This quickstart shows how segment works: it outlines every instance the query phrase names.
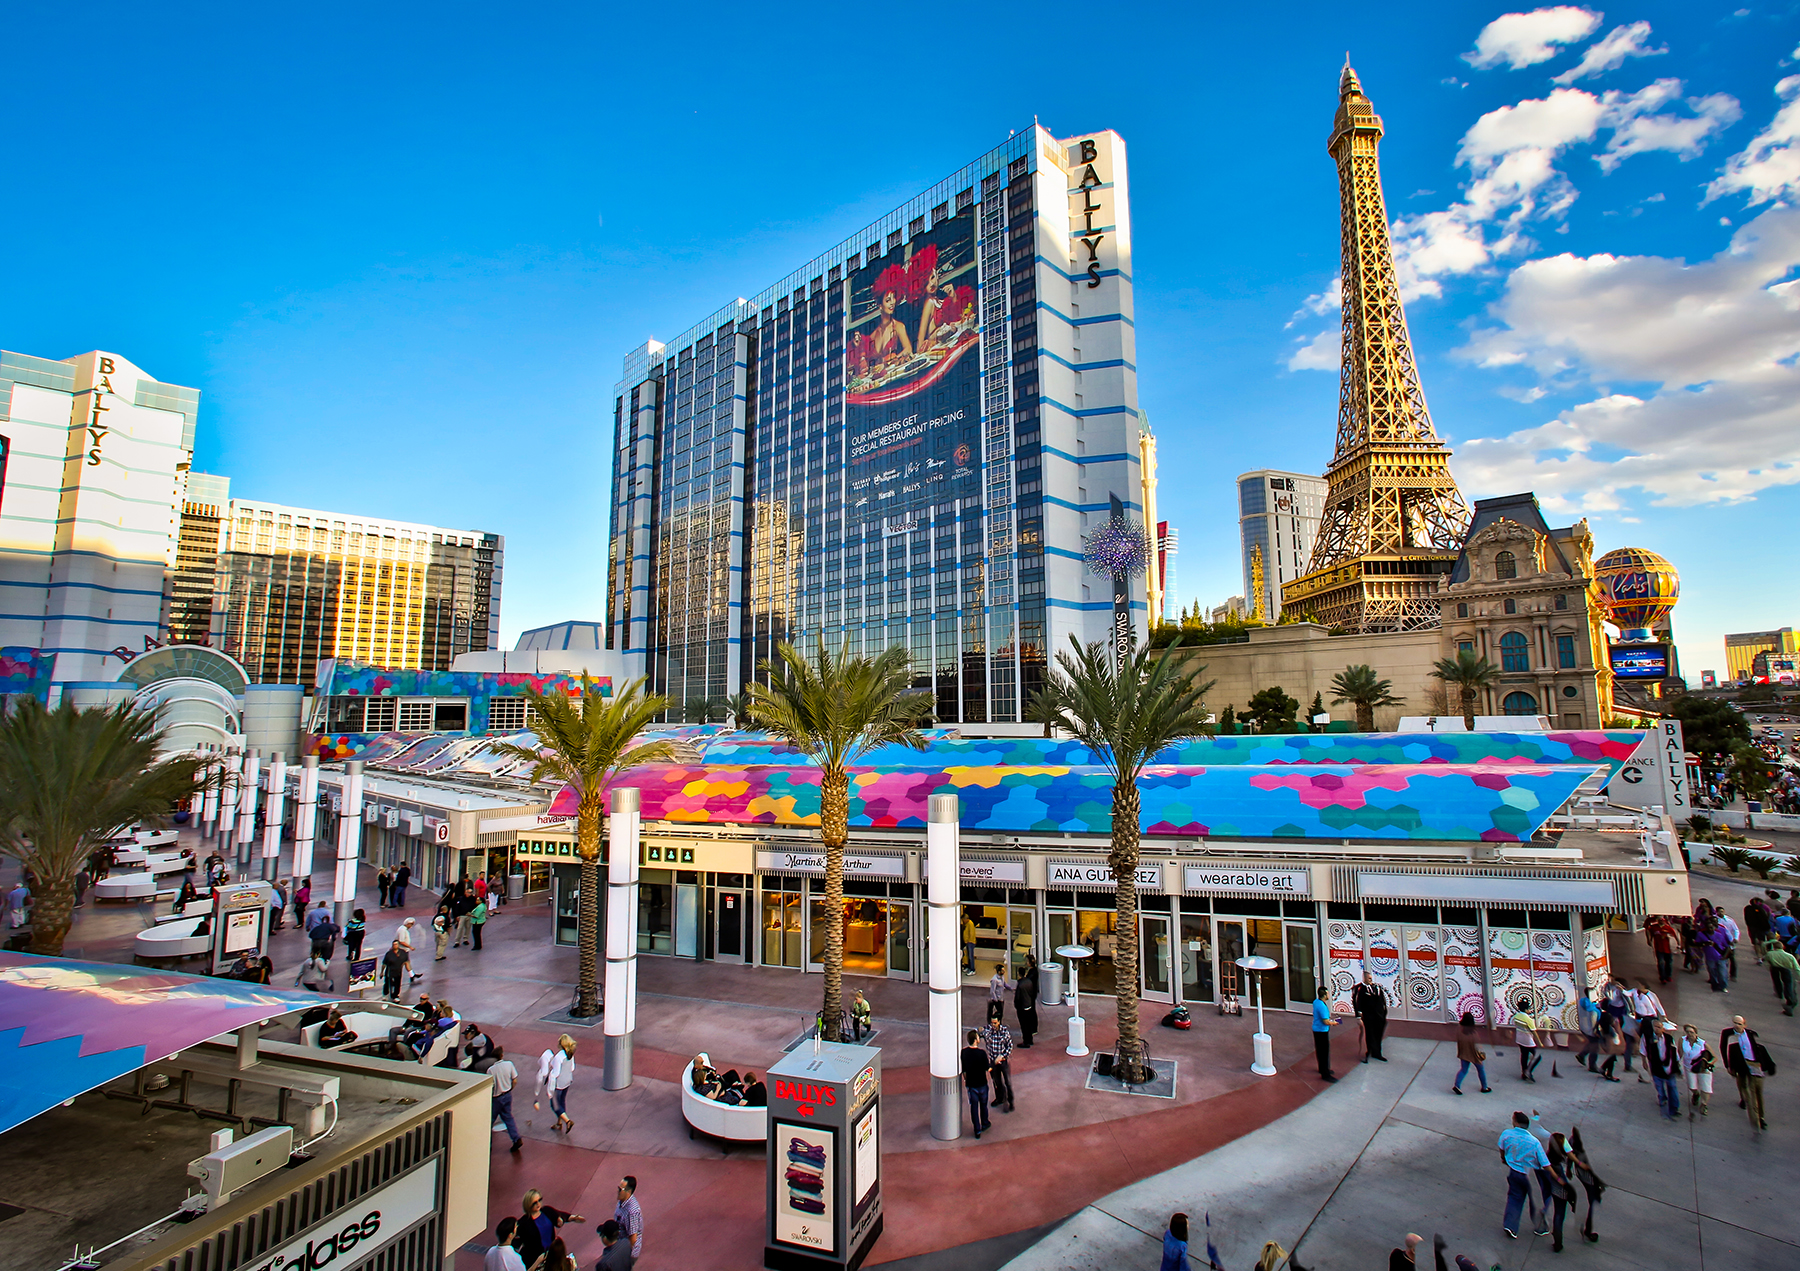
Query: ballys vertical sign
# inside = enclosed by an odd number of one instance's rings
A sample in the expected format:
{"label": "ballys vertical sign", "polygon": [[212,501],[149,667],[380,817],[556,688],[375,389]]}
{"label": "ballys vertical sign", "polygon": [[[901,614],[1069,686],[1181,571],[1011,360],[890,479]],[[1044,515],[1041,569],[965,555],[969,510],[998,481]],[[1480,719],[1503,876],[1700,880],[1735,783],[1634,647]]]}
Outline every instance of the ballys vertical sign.
{"label": "ballys vertical sign", "polygon": [[115,395],[111,380],[116,368],[113,359],[103,356],[98,359],[95,382],[91,390],[91,401],[89,417],[86,424],[90,442],[86,455],[85,466],[97,466],[101,461],[101,446],[110,429],[102,423],[101,416],[112,409],[103,404],[103,395]]}
{"label": "ballys vertical sign", "polygon": [[[1094,225],[1095,216],[1104,210],[1102,195],[1105,184],[1095,166],[1099,154],[1094,139],[1085,139],[1076,144],[1077,162],[1084,167],[1072,196],[1072,218],[1081,217],[1081,226],[1074,235],[1086,250],[1085,270],[1088,288],[1098,288],[1101,284],[1100,259],[1097,251],[1107,235],[1103,232],[1096,232]],[[1076,264],[1082,263],[1078,257]]]}

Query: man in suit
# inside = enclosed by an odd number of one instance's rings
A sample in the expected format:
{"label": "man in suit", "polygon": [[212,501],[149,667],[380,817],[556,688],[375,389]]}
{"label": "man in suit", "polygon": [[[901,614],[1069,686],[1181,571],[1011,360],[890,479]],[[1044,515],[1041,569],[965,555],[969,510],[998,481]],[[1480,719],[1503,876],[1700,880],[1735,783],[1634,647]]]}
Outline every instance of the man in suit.
{"label": "man in suit", "polygon": [[1763,1102],[1763,1082],[1765,1077],[1775,1075],[1775,1065],[1771,1054],[1760,1041],[1756,1032],[1747,1028],[1744,1016],[1733,1016],[1733,1026],[1721,1032],[1718,1055],[1737,1083],[1740,1094],[1740,1106],[1746,1109],[1754,1131],[1768,1129]]}
{"label": "man in suit", "polygon": [[1385,1056],[1381,1053],[1387,1020],[1388,1003],[1384,989],[1376,983],[1371,971],[1364,970],[1363,982],[1352,988],[1352,1006],[1364,1029],[1367,1051],[1363,1062],[1373,1059],[1386,1062]]}

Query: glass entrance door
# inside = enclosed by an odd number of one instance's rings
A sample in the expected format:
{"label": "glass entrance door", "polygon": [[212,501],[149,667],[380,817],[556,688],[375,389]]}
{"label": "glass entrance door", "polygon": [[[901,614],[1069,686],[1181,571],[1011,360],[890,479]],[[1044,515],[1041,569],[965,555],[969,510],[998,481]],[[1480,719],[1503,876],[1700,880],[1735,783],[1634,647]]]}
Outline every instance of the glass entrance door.
{"label": "glass entrance door", "polygon": [[1015,984],[1025,971],[1027,955],[1035,955],[1042,961],[1044,955],[1038,952],[1035,936],[1035,911],[1031,909],[1013,908],[1008,911],[1009,933],[1008,946],[1010,951],[1009,964],[1009,977]]}
{"label": "glass entrance door", "polygon": [[714,909],[715,930],[714,939],[714,957],[718,962],[742,963],[744,959],[743,923],[745,910],[744,892],[720,889],[716,893]]}
{"label": "glass entrance door", "polygon": [[1247,1009],[1254,1003],[1248,992],[1245,973],[1237,964],[1237,959],[1246,956],[1244,923],[1240,920],[1219,919],[1217,923],[1218,941],[1218,972],[1220,991],[1238,997],[1241,1005]]}
{"label": "glass entrance door", "polygon": [[1285,925],[1287,985],[1289,999],[1294,1005],[1306,1004],[1309,1010],[1317,989],[1317,930],[1315,924],[1290,922]]}
{"label": "glass entrance door", "polygon": [[1140,994],[1146,999],[1165,1002],[1172,1001],[1171,977],[1170,920],[1167,915],[1140,914]]}
{"label": "glass entrance door", "polygon": [[1211,919],[1205,916],[1183,915],[1180,920],[1181,995],[1184,1002],[1207,1003],[1214,1001],[1214,953],[1211,935]]}
{"label": "glass entrance door", "polygon": [[[1286,962],[1283,935],[1283,925],[1280,919],[1248,919],[1246,923],[1249,951],[1252,955],[1272,958],[1277,964],[1276,968],[1259,974],[1261,995],[1265,1009],[1283,1009],[1289,1005],[1284,972]],[[1310,1010],[1310,997],[1304,1005]]]}
{"label": "glass entrance door", "polygon": [[888,901],[886,905],[888,922],[887,931],[887,975],[891,978],[913,979],[911,937],[913,905],[908,902]]}

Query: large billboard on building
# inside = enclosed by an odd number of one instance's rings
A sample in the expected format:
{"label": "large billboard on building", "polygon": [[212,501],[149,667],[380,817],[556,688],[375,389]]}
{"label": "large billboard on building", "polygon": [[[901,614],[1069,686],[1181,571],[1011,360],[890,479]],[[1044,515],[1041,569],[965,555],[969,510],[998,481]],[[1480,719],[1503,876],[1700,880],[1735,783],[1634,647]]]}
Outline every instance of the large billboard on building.
{"label": "large billboard on building", "polygon": [[902,533],[928,520],[930,506],[979,495],[979,328],[974,214],[971,208],[912,238],[908,245],[871,260],[847,279],[845,359],[848,521],[880,518],[886,533]]}
{"label": "large billboard on building", "polygon": [[1613,645],[1610,650],[1610,664],[1613,674],[1619,679],[1658,680],[1669,677],[1668,646],[1661,644],[1636,644],[1632,645]]}

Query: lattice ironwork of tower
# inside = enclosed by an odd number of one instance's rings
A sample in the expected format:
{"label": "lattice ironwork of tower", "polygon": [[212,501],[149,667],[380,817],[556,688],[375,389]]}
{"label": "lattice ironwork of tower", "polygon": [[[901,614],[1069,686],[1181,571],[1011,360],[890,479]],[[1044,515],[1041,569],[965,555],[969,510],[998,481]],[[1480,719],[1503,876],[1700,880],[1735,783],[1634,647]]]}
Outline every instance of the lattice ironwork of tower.
{"label": "lattice ironwork of tower", "polygon": [[1377,156],[1383,126],[1347,61],[1340,82],[1340,100],[1329,145],[1340,177],[1342,256],[1342,335],[1340,404],[1334,457],[1327,471],[1328,493],[1307,573],[1283,586],[1283,610],[1303,612],[1330,626],[1367,632],[1422,629],[1439,625],[1438,579],[1452,568],[1471,517],[1447,464],[1451,452],[1437,437],[1422,390],[1399,292]]}

